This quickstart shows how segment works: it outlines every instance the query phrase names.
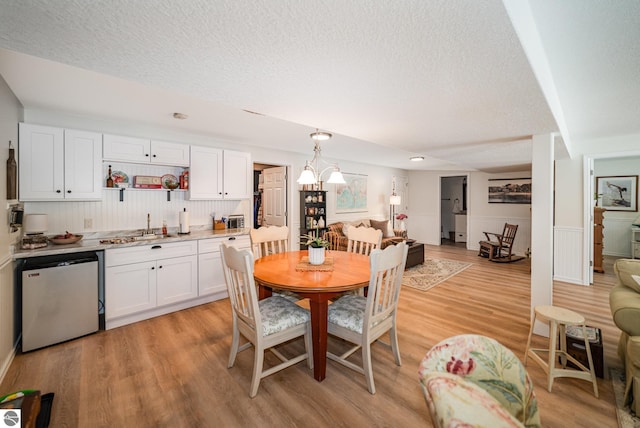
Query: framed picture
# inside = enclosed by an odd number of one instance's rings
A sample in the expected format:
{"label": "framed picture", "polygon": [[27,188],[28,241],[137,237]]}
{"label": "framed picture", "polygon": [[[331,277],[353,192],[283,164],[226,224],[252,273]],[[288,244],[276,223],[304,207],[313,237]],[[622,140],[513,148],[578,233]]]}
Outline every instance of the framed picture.
{"label": "framed picture", "polygon": [[503,179],[488,179],[488,203],[494,203],[528,204],[531,204],[531,190],[532,178],[507,178]]}
{"label": "framed picture", "polygon": [[345,184],[336,184],[336,213],[361,212],[367,212],[367,175],[357,174],[343,173],[343,176],[346,182]]}
{"label": "framed picture", "polygon": [[596,178],[597,199],[601,207],[611,211],[623,211],[638,212],[637,194],[638,180],[638,175],[631,175],[629,176],[601,176]]}

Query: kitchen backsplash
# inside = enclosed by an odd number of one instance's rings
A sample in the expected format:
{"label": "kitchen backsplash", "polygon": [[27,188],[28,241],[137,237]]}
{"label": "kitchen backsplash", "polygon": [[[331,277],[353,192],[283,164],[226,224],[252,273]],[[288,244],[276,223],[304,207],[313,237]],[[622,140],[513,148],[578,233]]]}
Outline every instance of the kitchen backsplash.
{"label": "kitchen backsplash", "polygon": [[61,233],[67,230],[74,233],[99,232],[122,230],[145,229],[147,225],[147,213],[150,214],[152,229],[161,228],[164,219],[169,228],[177,228],[179,212],[186,208],[190,213],[190,223],[193,227],[212,225],[212,212],[218,218],[232,214],[244,214],[247,224],[251,224],[252,200],[237,201],[186,201],[187,192],[171,192],[171,201],[167,201],[167,190],[147,190],[125,189],[123,202],[119,201],[119,189],[108,190],[104,189],[102,201],[92,202],[24,202],[24,214],[41,213],[48,213],[49,234]]}

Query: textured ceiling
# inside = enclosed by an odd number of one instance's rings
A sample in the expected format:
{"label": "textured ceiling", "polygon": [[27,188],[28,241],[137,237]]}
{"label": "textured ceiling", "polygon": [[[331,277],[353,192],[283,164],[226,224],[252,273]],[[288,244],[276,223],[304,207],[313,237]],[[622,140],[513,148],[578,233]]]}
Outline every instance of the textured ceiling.
{"label": "textured ceiling", "polygon": [[[309,154],[312,146],[307,134],[316,127],[334,133],[332,143],[322,146],[325,155],[408,169],[479,169],[490,171],[517,169],[531,162],[530,136],[559,130],[501,0],[467,1],[408,0],[398,1],[281,0],[270,2],[249,1],[167,0],[89,2],[85,0],[25,1],[0,0],[0,48],[0,72],[25,107],[44,107],[117,119],[121,118],[215,136],[252,145],[264,145]],[[609,133],[626,133],[629,125],[610,104],[605,125],[596,112],[612,82],[604,81],[586,96],[604,66],[593,57],[610,64],[608,77],[627,77],[615,87],[627,96],[626,110],[637,111],[638,93],[627,86],[637,82],[638,57],[609,59],[610,43],[594,43],[602,37],[613,38],[616,56],[623,48],[637,54],[637,44],[628,45],[627,25],[637,41],[638,17],[624,15],[624,6],[636,10],[640,2],[620,0],[613,13],[595,1],[541,1],[532,2],[531,11],[537,23],[556,85],[570,133],[580,137],[592,136],[607,127]],[[593,11],[608,16],[605,36],[594,23]],[[190,118],[177,124],[169,117],[174,110],[189,114]],[[427,163],[409,163],[409,155],[427,155]],[[585,65],[594,67],[593,71],[576,73]],[[627,20],[622,27],[616,17],[622,13]],[[248,114],[245,109],[265,116]],[[598,55],[588,55],[595,48]]]}

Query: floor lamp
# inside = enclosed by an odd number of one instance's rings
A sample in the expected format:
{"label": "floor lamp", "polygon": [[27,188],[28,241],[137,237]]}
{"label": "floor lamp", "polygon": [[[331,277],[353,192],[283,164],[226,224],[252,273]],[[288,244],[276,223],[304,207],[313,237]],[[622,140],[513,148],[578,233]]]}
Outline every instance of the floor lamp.
{"label": "floor lamp", "polygon": [[392,226],[394,230],[395,228],[395,207],[401,204],[401,198],[399,195],[395,195],[395,193],[390,196],[390,215],[392,219]]}

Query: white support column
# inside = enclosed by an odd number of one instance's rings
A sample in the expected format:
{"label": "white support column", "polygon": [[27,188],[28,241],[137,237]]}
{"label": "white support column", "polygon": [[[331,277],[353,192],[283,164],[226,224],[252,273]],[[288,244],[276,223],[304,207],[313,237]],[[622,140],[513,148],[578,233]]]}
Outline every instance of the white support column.
{"label": "white support column", "polygon": [[[554,153],[554,138],[552,134],[534,136],[532,140],[532,220],[531,231],[532,239],[531,246],[532,250],[531,267],[531,313],[536,305],[551,305],[553,301],[553,217]],[[549,333],[548,325],[536,322],[534,333],[548,337]]]}

